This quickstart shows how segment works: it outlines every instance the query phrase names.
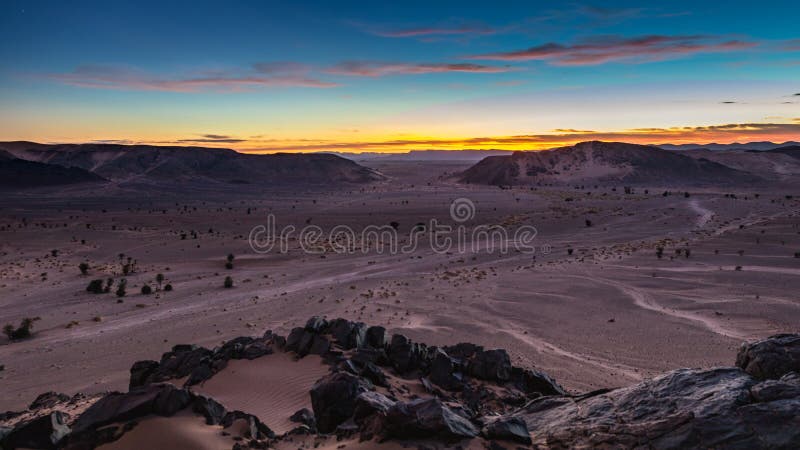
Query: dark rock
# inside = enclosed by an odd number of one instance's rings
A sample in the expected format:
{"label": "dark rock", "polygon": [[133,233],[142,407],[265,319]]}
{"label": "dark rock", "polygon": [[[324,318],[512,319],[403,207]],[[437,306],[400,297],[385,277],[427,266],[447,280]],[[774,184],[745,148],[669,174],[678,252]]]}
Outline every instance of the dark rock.
{"label": "dark rock", "polygon": [[367,328],[365,336],[365,344],[369,347],[377,349],[382,349],[388,344],[386,332],[386,328],[379,326],[373,326],[368,328]]}
{"label": "dark rock", "polygon": [[47,449],[56,448],[57,444],[66,436],[70,433],[70,429],[66,424],[68,416],[60,411],[54,411],[49,414],[42,416],[36,418],[18,425],[6,435],[2,442],[2,448],[7,449],[27,448],[36,449]]}
{"label": "dark rock", "polygon": [[331,322],[330,327],[331,333],[338,345],[347,350],[364,346],[366,331],[366,324],[359,322],[352,322],[339,318]]}
{"label": "dark rock", "polygon": [[67,395],[54,392],[50,391],[39,395],[28,407],[31,410],[35,410],[43,408],[51,408],[60,403],[63,403],[71,400],[71,398]]}
{"label": "dark rock", "polygon": [[210,362],[204,362],[196,367],[190,374],[185,384],[187,386],[193,386],[203,382],[209,379],[213,376],[215,372],[212,368]]}
{"label": "dark rock", "polygon": [[740,348],[736,360],[736,365],[754,377],[760,379],[777,379],[790,372],[800,372],[800,334],[782,334],[773,336],[759,342],[743,344]]}
{"label": "dark rock", "polygon": [[243,359],[251,360],[263,356],[268,355],[273,353],[272,347],[265,342],[260,340],[254,342],[247,346],[246,346],[241,355]]}
{"label": "dark rock", "polygon": [[227,412],[222,405],[212,398],[202,395],[196,395],[192,402],[192,411],[199,414],[201,414],[205,417],[207,425],[216,425],[221,423]]}
{"label": "dark rock", "polygon": [[399,373],[403,374],[414,370],[423,369],[425,360],[427,353],[427,347],[423,344],[414,343],[406,337],[395,333],[392,337],[388,352],[388,355],[392,365]]}
{"label": "dark rock", "polygon": [[[533,436],[534,444],[555,448],[593,447],[622,448],[643,447],[665,449],[694,448],[798,448],[800,444],[800,400],[785,386],[779,389],[756,388],[757,395],[751,395],[751,390],[759,383],[750,376],[736,368],[719,368],[708,370],[680,369],[629,387],[581,398],[559,397],[544,397],[531,401],[517,416],[524,419],[530,429],[535,431]],[[769,401],[757,402],[758,396]],[[789,377],[784,383],[793,383]]]}
{"label": "dark rock", "polygon": [[78,433],[96,429],[102,426],[117,422],[122,422],[151,414],[170,415],[179,409],[179,404],[185,401],[184,407],[188,406],[190,400],[185,395],[173,393],[176,391],[187,392],[170,384],[151,384],[146,386],[132,390],[127,393],[112,392],[106,395],[96,402],[80,415],[72,426],[73,432]]}
{"label": "dark rock", "polygon": [[535,370],[512,367],[512,379],[517,388],[528,395],[532,394],[547,395],[566,395],[566,391],[554,380],[546,374]]}
{"label": "dark rock", "polygon": [[286,339],[285,349],[288,351],[293,351],[297,352],[300,342],[303,337],[306,333],[305,328],[297,327],[292,329]]}
{"label": "dark rock", "polygon": [[444,350],[436,349],[433,353],[430,370],[430,381],[444,389],[453,391],[461,389],[463,384],[462,377],[454,373],[458,367],[458,362],[449,356]]}
{"label": "dark rock", "polygon": [[157,361],[147,360],[139,361],[134,363],[130,370],[130,374],[129,389],[133,389],[145,385],[147,381],[160,365]]}
{"label": "dark rock", "polygon": [[751,387],[750,392],[756,402],[768,402],[792,398],[800,398],[800,373],[792,372],[782,377],[780,380],[766,380]]}
{"label": "dark rock", "polygon": [[183,409],[189,406],[192,401],[191,395],[188,390],[180,389],[167,389],[156,397],[153,404],[152,413],[162,416],[171,416]]}
{"label": "dark rock", "polygon": [[338,372],[327,376],[319,380],[312,388],[310,393],[314,413],[319,431],[323,433],[329,433],[334,431],[338,425],[350,418],[353,414],[357,397],[371,388],[365,381],[354,375],[343,372]]}
{"label": "dark rock", "polygon": [[290,421],[298,423],[305,425],[312,430],[316,428],[316,421],[313,412],[306,408],[302,408],[294,413],[290,418]]}
{"label": "dark rock", "polygon": [[235,411],[227,412],[220,423],[225,429],[231,426],[237,421],[242,420],[246,422],[247,426],[246,437],[253,439],[275,438],[275,433],[266,425],[261,422],[256,416],[237,410]]}
{"label": "dark rock", "polygon": [[385,416],[390,407],[395,403],[384,395],[374,391],[367,391],[359,395],[356,400],[353,418],[356,424],[362,424],[368,417],[377,416]]}
{"label": "dark rock", "polygon": [[449,355],[454,358],[464,360],[473,357],[477,353],[485,351],[483,347],[475,344],[469,343],[460,343],[453,346],[449,346],[443,347],[443,350]]}
{"label": "dark rock", "polygon": [[323,355],[327,353],[330,349],[331,344],[329,340],[325,336],[319,335],[315,335],[308,351],[309,354],[319,355]]}
{"label": "dark rock", "polygon": [[483,434],[489,439],[494,439],[517,442],[523,444],[530,445],[532,441],[526,424],[524,420],[518,417],[508,417],[499,419],[489,423],[483,429]]}
{"label": "dark rock", "polygon": [[305,327],[306,330],[313,333],[320,333],[328,327],[328,323],[325,319],[318,316],[314,316],[309,319],[306,324]]}
{"label": "dark rock", "polygon": [[368,380],[377,386],[388,387],[389,385],[387,378],[383,371],[376,365],[370,362],[366,362],[361,370],[360,375]]}
{"label": "dark rock", "polygon": [[510,379],[512,366],[507,351],[500,349],[477,352],[468,364],[468,370],[471,375],[483,380],[496,381],[502,382]]}
{"label": "dark rock", "polygon": [[384,348],[378,349],[367,347],[362,347],[354,352],[351,359],[359,363],[363,364],[367,362],[370,362],[379,366],[386,366],[390,365],[390,361]]}
{"label": "dark rock", "polygon": [[396,402],[387,412],[385,423],[385,431],[387,436],[400,439],[419,438],[435,438],[444,440],[449,442],[477,436],[478,430],[469,420],[455,413],[445,406],[436,398],[414,400],[409,402]]}

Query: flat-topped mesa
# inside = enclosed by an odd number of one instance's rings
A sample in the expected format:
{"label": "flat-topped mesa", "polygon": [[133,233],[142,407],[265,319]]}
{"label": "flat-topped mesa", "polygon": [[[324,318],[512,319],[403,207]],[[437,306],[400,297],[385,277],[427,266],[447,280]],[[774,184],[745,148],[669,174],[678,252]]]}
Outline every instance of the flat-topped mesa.
{"label": "flat-topped mesa", "polygon": [[[27,412],[5,414],[0,424],[13,425],[0,431],[3,447],[87,449],[136,435],[137,426],[145,429],[155,417],[178,421],[189,415],[209,426],[221,427],[232,448],[315,445],[327,440],[370,440],[375,447],[388,440],[434,448],[464,445],[475,439],[478,445],[511,448],[524,444],[546,448],[603,447],[708,448],[797,448],[800,444],[797,412],[800,408],[800,335],[778,335],[741,347],[735,368],[679,369],[629,387],[601,390],[579,395],[569,394],[547,375],[536,370],[513,366],[506,351],[467,343],[438,347],[415,342],[400,334],[389,335],[385,328],[347,320],[313,317],[284,338],[269,331],[260,337],[239,337],[213,349],[177,344],[158,361],[137,361],[131,369],[130,391],[94,397],[70,397],[50,392],[39,397]],[[278,434],[272,430],[275,416],[237,410],[199,392],[207,381],[237,372],[261,358],[267,365],[251,366],[269,369],[281,354],[316,359],[327,364],[327,374],[305,387],[311,409],[303,408],[285,418],[295,424]],[[231,388],[245,390],[256,397],[261,386],[234,384]],[[291,365],[282,366],[287,382],[297,377]]]}

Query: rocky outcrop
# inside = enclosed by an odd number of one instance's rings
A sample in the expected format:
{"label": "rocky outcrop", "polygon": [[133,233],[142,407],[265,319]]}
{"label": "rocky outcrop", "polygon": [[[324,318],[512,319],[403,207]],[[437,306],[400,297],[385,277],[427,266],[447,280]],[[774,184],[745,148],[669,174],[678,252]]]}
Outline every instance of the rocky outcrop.
{"label": "rocky outcrop", "polygon": [[[780,335],[742,346],[736,361],[738,367],[676,370],[625,388],[569,395],[545,373],[512,365],[508,352],[465,343],[442,347],[426,346],[397,333],[389,338],[385,329],[342,319],[328,320],[315,316],[284,339],[268,331],[262,338],[240,337],[212,350],[194,346],[176,345],[158,361],[139,361],[131,369],[131,389],[126,393],[113,392],[101,397],[74,418],[63,413],[67,406],[88,398],[47,392],[38,397],[26,412],[6,414],[0,428],[1,447],[89,449],[115,440],[150,416],[170,417],[182,411],[202,416],[207,424],[238,431],[235,448],[268,448],[284,440],[294,446],[307,437],[317,444],[328,435],[337,439],[357,438],[378,443],[392,439],[410,445],[434,448],[476,445],[489,448],[514,448],[521,445],[539,448],[750,448],[791,449],[800,447],[800,371],[798,367],[798,335]],[[192,392],[192,381],[209,379],[232,359],[253,359],[278,351],[289,352],[300,358],[318,351],[331,370],[308,390],[312,409],[300,409],[289,418],[299,425],[279,437],[257,417],[244,411],[229,411],[215,399]],[[189,377],[183,388],[160,381]]]}
{"label": "rocky outcrop", "polygon": [[534,443],[554,448],[596,447],[601,446],[615,448],[647,447],[664,449],[695,448],[796,448],[800,441],[800,399],[797,395],[797,376],[783,380],[760,382],[738,368],[719,368],[708,370],[680,369],[630,387],[597,394],[577,397],[546,397],[532,401],[519,411],[510,416],[525,419],[528,429],[534,431]]}
{"label": "rocky outcrop", "polygon": [[790,372],[800,372],[800,335],[792,334],[774,335],[759,342],[743,344],[737,354],[736,365],[757,379],[778,379]]}

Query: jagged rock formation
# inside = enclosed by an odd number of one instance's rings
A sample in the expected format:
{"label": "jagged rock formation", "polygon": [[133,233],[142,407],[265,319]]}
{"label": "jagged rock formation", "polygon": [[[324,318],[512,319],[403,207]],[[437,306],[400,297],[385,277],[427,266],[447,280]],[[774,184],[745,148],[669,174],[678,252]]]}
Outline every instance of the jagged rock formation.
{"label": "jagged rock formation", "polygon": [[[158,361],[139,361],[132,366],[129,393],[115,392],[89,399],[82,397],[87,406],[70,414],[65,412],[77,399],[50,392],[37,398],[26,413],[3,413],[0,422],[14,427],[0,428],[3,448],[50,448],[87,449],[119,439],[151,417],[197,416],[226,435],[237,433],[230,446],[235,449],[315,445],[327,436],[341,440],[371,440],[373,445],[395,440],[428,448],[449,448],[473,442],[489,448],[517,448],[524,445],[539,448],[798,448],[800,437],[800,335],[780,335],[742,346],[737,359],[737,367],[676,370],[625,388],[597,391],[578,395],[568,394],[544,373],[512,365],[505,350],[489,350],[467,343],[439,348],[415,342],[402,335],[387,336],[386,329],[340,319],[312,318],[302,327],[295,328],[286,339],[267,331],[263,337],[239,337],[213,350],[195,346],[177,345]],[[196,393],[192,388],[221,372],[231,361],[264,358],[285,351],[299,358],[320,356],[329,366],[329,373],[308,388],[313,411],[303,408],[290,417],[297,427],[278,436],[259,417],[244,411],[232,411],[210,397]],[[422,389],[414,393],[406,384],[417,381]]]}

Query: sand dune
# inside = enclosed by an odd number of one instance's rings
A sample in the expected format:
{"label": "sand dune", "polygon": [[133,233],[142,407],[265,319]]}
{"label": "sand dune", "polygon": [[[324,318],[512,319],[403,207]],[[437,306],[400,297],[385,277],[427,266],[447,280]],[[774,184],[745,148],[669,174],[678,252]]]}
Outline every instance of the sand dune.
{"label": "sand dune", "polygon": [[308,356],[297,361],[289,354],[280,352],[249,361],[245,360],[231,361],[225,369],[201,385],[193,387],[193,391],[211,396],[230,409],[245,411],[258,417],[277,434],[283,434],[298,425],[289,421],[289,417],[298,410],[311,407],[309,391],[316,381],[328,373],[329,369],[318,356]]}

